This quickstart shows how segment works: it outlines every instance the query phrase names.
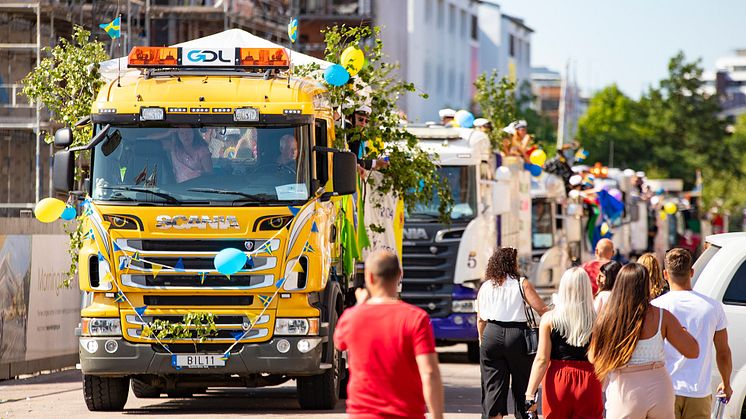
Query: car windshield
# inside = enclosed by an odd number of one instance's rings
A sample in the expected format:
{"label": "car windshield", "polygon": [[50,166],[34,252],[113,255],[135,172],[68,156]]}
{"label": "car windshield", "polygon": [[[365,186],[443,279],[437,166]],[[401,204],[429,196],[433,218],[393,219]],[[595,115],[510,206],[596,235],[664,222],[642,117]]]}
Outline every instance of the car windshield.
{"label": "car windshield", "polygon": [[[438,169],[440,176],[448,181],[454,202],[454,204],[451,214],[452,220],[469,220],[475,217],[476,211],[476,170],[475,166],[443,166]],[[407,214],[407,218],[424,218],[437,219],[439,212],[440,199],[435,191],[431,201],[425,204],[417,204],[412,212]]]}
{"label": "car windshield", "polygon": [[276,202],[303,201],[309,199],[309,158],[310,128],[306,125],[299,126],[267,127],[207,126],[203,127],[110,127],[103,141],[96,145],[93,156],[92,196],[94,200],[157,204],[183,204],[198,205],[218,201],[235,203],[246,202]]}

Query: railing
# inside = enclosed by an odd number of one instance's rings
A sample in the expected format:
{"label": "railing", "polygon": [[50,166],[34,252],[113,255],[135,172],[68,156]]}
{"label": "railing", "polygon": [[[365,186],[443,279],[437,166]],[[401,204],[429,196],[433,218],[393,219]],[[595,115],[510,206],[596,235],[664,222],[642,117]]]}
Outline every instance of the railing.
{"label": "railing", "polygon": [[0,84],[0,107],[5,108],[20,108],[31,109],[35,107],[25,96],[21,95],[23,84]]}

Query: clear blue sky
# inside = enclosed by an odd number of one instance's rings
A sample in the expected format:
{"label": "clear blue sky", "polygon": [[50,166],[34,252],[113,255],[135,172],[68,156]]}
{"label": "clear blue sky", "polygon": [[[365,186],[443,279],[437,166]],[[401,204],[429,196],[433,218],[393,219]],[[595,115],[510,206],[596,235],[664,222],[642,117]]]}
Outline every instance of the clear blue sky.
{"label": "clear blue sky", "polygon": [[584,91],[597,90],[615,81],[624,92],[636,98],[649,86],[666,76],[668,59],[682,49],[689,60],[701,57],[704,69],[713,69],[717,57],[731,54],[734,48],[746,48],[746,0],[497,0],[503,12],[524,19],[526,24],[535,30],[532,40],[532,66],[544,65],[563,72],[569,58],[575,65],[578,83]]}

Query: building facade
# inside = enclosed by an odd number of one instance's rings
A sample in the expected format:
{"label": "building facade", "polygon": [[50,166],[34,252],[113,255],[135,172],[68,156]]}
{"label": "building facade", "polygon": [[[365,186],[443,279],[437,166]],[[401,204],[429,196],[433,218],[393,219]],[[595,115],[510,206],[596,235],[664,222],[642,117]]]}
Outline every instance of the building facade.
{"label": "building facade", "polygon": [[734,51],[733,55],[718,58],[715,63],[715,71],[707,71],[703,73],[703,79],[705,83],[704,91],[709,94],[716,94],[719,98],[723,109],[722,116],[727,118],[732,119],[739,115],[746,113],[746,49],[739,49]]}

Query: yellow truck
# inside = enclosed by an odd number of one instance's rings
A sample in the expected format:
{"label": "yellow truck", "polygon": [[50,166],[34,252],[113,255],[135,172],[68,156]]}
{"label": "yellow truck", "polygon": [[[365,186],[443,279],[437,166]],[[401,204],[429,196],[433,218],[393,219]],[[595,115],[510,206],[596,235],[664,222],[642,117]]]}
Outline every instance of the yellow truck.
{"label": "yellow truck", "polygon": [[[211,387],[259,387],[296,380],[300,407],[308,409],[330,409],[337,403],[345,364],[331,339],[338,317],[346,304],[351,276],[344,272],[343,233],[356,184],[356,155],[334,147],[333,113],[322,85],[313,80],[289,76],[289,53],[281,48],[217,48],[135,47],[128,56],[128,66],[141,71],[107,83],[96,97],[90,117],[94,132],[88,145],[71,148],[72,128],[56,131],[53,182],[56,192],[69,192],[82,198],[83,240],[79,256],[79,282],[83,294],[79,346],[85,401],[91,411],[121,410],[125,405],[130,383],[136,397],[188,396]],[[76,154],[90,151],[90,166],[81,191],[75,191]],[[231,273],[220,272],[216,256],[229,249],[242,264]],[[180,327],[180,334],[169,333],[163,324]],[[191,313],[193,321],[183,323],[184,315]],[[215,316],[212,323],[199,313]]]}

